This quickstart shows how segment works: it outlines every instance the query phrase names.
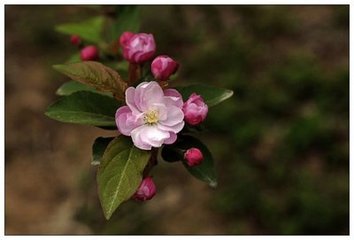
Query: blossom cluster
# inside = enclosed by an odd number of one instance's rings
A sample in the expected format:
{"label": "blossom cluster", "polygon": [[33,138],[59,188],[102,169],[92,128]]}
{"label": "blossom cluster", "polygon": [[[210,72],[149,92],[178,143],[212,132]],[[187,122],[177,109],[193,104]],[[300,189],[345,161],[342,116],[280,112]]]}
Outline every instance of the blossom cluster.
{"label": "blossom cluster", "polygon": [[[45,116],[61,122],[88,125],[114,131],[115,136],[95,138],[92,147],[92,165],[98,165],[96,178],[98,194],[104,215],[108,221],[116,209],[124,202],[130,199],[144,201],[152,199],[157,193],[152,171],[160,161],[180,163],[194,177],[213,187],[217,187],[217,175],[212,154],[206,145],[195,135],[204,129],[203,124],[208,115],[209,108],[234,95],[232,90],[196,83],[173,87],[178,73],[183,74],[180,63],[174,57],[158,50],[154,35],[150,33],[139,32],[138,8],[129,6],[116,8],[108,11],[104,10],[105,15],[95,17],[79,22],[61,24],[55,27],[57,31],[70,35],[70,42],[77,51],[62,64],[54,64],[53,68],[73,80],[62,84],[55,93],[61,97],[46,109]],[[130,31],[122,32],[127,27]]]}
{"label": "blossom cluster", "polygon": [[[208,111],[208,107],[201,96],[193,92],[185,103],[180,93],[175,89],[171,88],[163,89],[159,82],[168,80],[179,68],[179,64],[172,58],[166,55],[161,55],[154,58],[156,50],[156,46],[153,34],[141,33],[124,32],[120,37],[119,41],[122,51],[124,59],[133,64],[141,64],[149,62],[151,71],[155,81],[143,82],[135,87],[129,87],[125,92],[125,99],[126,105],[119,108],[116,112],[115,116],[117,128],[121,134],[131,137],[134,144],[137,148],[144,150],[149,150],[160,147],[164,144],[171,144],[175,143],[178,137],[178,133],[183,129],[186,124],[195,126],[203,122],[207,116]],[[155,194],[156,188],[150,176],[143,180],[134,197],[139,200],[147,200],[152,198]],[[192,148],[185,151],[184,158],[187,164],[192,167],[201,163],[203,159],[202,152],[197,148]]]}

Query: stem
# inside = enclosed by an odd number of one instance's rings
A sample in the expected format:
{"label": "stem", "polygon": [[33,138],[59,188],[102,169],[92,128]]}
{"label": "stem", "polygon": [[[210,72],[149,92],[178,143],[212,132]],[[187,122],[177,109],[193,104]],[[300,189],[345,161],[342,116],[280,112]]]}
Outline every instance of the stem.
{"label": "stem", "polygon": [[129,70],[128,85],[130,86],[134,85],[134,83],[141,77],[138,75],[141,75],[141,70],[140,70],[141,68],[139,64],[129,63]]}
{"label": "stem", "polygon": [[151,155],[151,156],[148,163],[143,172],[143,176],[144,178],[148,176],[153,167],[157,165],[158,163],[157,158],[158,152],[158,148],[152,148]]}

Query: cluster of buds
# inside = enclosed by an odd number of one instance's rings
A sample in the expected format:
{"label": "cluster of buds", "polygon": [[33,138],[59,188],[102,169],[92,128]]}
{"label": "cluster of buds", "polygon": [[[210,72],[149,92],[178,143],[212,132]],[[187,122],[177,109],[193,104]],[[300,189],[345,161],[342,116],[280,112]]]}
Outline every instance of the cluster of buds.
{"label": "cluster of buds", "polygon": [[[129,62],[133,64],[140,64],[146,62],[150,60],[154,57],[156,51],[156,47],[155,40],[152,34],[140,33],[124,32],[120,37],[119,42],[122,49],[123,57]],[[161,55],[154,58],[151,64],[151,71],[155,79],[159,81],[165,81],[169,79],[178,69],[179,65],[175,60],[168,56],[164,55]]]}

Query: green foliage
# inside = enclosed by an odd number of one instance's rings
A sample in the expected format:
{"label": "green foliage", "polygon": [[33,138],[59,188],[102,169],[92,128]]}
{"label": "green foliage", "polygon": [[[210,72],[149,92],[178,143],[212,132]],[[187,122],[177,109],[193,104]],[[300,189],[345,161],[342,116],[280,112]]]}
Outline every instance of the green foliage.
{"label": "green foliage", "polygon": [[124,99],[124,93],[127,85],[116,71],[106,66],[101,63],[93,61],[83,61],[85,62],[56,65],[53,66],[56,70],[66,75],[72,79],[88,85],[95,88],[100,91],[112,92],[115,97],[119,98]]}
{"label": "green foliage", "polygon": [[66,34],[73,35],[79,35],[81,38],[90,42],[98,44],[102,41],[101,37],[101,33],[104,21],[104,19],[102,16],[98,16],[78,23],[69,23],[58,25],[55,29],[59,32]]}
{"label": "green foliage", "polygon": [[229,98],[233,95],[233,91],[228,89],[218,88],[213,86],[209,86],[201,84],[195,84],[187,86],[177,87],[175,88],[180,92],[182,96],[185,101],[188,99],[191,94],[195,92],[196,94],[201,95],[209,107],[214,106],[223,101]]}
{"label": "green foliage", "polygon": [[64,96],[54,103],[50,105],[45,113],[49,117],[58,121],[69,123],[84,124],[88,125],[101,126],[114,127],[116,126],[114,117],[117,109],[121,104],[120,102],[111,97],[91,92],[85,91],[79,91],[81,92],[76,92],[68,96]]}
{"label": "green foliage", "polygon": [[73,63],[80,62],[82,61],[80,55],[79,51],[78,53],[75,53],[70,56],[65,62],[66,63]]}
{"label": "green foliage", "polygon": [[[164,160],[171,162],[176,161],[181,161],[190,174],[202,181],[206,182],[212,187],[217,187],[217,180],[214,165],[214,161],[212,156],[207,146],[203,144],[200,140],[192,136],[184,135],[183,136],[179,136],[179,138],[175,144],[171,145],[165,145],[162,150],[161,156],[162,156]],[[183,154],[182,152],[187,150],[193,147],[200,149],[203,154],[204,159],[200,165],[195,166],[191,167],[187,164],[183,158]]]}
{"label": "green foliage", "polygon": [[75,92],[82,91],[88,91],[97,93],[101,94],[105,94],[111,96],[111,94],[107,93],[103,93],[98,91],[93,88],[79,82],[73,81],[69,81],[67,82],[66,82],[57,89],[56,94],[60,96],[64,96],[69,95]]}
{"label": "green foliage", "polygon": [[99,195],[101,203],[106,219],[110,218],[112,214],[118,207],[121,203],[129,199],[136,191],[141,182],[143,171],[148,162],[151,152],[149,151],[143,151],[136,148],[129,138],[120,135],[109,144],[103,155],[102,160],[97,173],[97,179]]}
{"label": "green foliage", "polygon": [[111,41],[117,40],[123,32],[127,31],[134,32],[138,32],[140,28],[140,10],[138,6],[131,6],[127,5],[125,6],[116,6],[116,15],[110,27],[110,32],[111,32],[109,41],[110,40]]}
{"label": "green foliage", "polygon": [[115,137],[106,137],[108,138],[103,137],[99,137],[97,138],[96,138],[92,147],[92,159],[91,164],[94,165],[99,165],[102,159],[102,157],[108,145],[114,138]]}

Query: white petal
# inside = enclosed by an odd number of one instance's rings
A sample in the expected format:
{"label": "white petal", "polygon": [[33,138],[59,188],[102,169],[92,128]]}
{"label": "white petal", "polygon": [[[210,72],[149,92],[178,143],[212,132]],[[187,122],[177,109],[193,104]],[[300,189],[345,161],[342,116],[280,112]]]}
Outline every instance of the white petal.
{"label": "white petal", "polygon": [[153,147],[158,147],[162,146],[162,145],[166,139],[168,139],[170,136],[169,132],[158,129],[156,125],[144,125],[141,127],[140,138],[144,143]]}
{"label": "white petal", "polygon": [[175,106],[169,106],[167,109],[167,117],[165,120],[161,120],[160,123],[167,126],[173,126],[177,124],[178,124],[183,121],[184,117],[184,115],[183,111],[179,108]]}
{"label": "white petal", "polygon": [[141,136],[142,129],[146,126],[144,125],[141,126],[133,130],[131,133],[132,140],[135,146],[140,149],[145,150],[151,150],[152,146],[144,142]]}

